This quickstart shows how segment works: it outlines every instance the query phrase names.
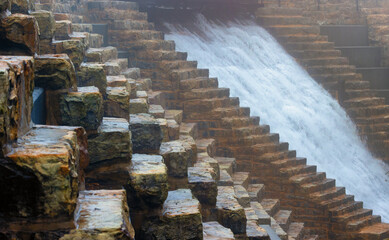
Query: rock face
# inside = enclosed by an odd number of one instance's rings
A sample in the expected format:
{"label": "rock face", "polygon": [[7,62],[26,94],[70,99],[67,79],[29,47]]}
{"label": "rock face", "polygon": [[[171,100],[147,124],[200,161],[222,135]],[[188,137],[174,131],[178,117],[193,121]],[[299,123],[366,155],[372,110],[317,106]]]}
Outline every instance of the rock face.
{"label": "rock face", "polygon": [[0,40],[2,41],[2,45],[0,48],[0,53],[8,55],[32,55],[39,52],[39,47],[38,43],[39,37],[39,29],[38,24],[36,20],[33,16],[20,14],[12,14],[11,16],[5,17],[0,20]]}
{"label": "rock face", "polygon": [[128,194],[129,205],[136,208],[144,209],[157,207],[162,205],[167,197],[168,193],[167,173],[167,169],[161,156],[157,155],[134,154],[131,161],[132,161],[129,168],[129,181],[126,187]]}
{"label": "rock face", "polygon": [[55,20],[53,14],[49,11],[45,11],[41,10],[41,11],[32,12],[31,15],[34,16],[38,23],[40,32],[39,36],[40,40],[44,40],[46,39],[50,40],[52,39],[54,35],[55,25]]}
{"label": "rock face", "polygon": [[140,114],[130,114],[130,130],[132,134],[133,149],[134,153],[159,153],[159,149],[162,141],[162,135],[161,128],[157,120],[149,114],[142,113]]}
{"label": "rock face", "polygon": [[75,221],[77,224],[77,230],[75,230],[61,238],[61,240],[86,239],[94,240],[94,239],[98,240],[107,239],[131,240],[135,239],[135,233],[130,221],[129,214],[129,209],[126,200],[126,192],[123,190],[99,190],[97,191],[81,191],[78,200],[78,212],[75,216]]}
{"label": "rock face", "polygon": [[162,143],[160,149],[160,153],[164,158],[168,167],[168,172],[170,176],[177,177],[183,177],[187,176],[188,172],[188,163],[189,155],[182,143],[183,142],[177,141],[173,141],[169,142],[166,142]]}
{"label": "rock face", "polygon": [[2,145],[8,142],[13,141],[24,134],[30,129],[32,104],[33,104],[32,94],[34,86],[33,61],[32,57],[0,57],[0,127],[0,142]]}
{"label": "rock face", "polygon": [[[68,54],[69,57],[73,63],[76,69],[80,69],[79,68],[84,58],[85,47],[86,47],[82,41],[75,39],[68,39],[70,40],[57,41],[53,41],[52,44],[53,52],[57,54],[59,54],[63,53]],[[84,85],[80,85],[78,86],[82,86]],[[89,86],[91,85],[86,85]]]}
{"label": "rock face", "polygon": [[[35,199],[34,203],[23,205],[24,198],[14,202],[9,202],[10,206],[6,209],[12,210],[8,213],[12,216],[29,217],[39,216],[54,217],[63,216],[67,218],[71,217],[76,207],[76,202],[79,186],[83,184],[78,177],[83,174],[80,165],[80,147],[86,147],[81,145],[84,141],[79,140],[80,136],[74,128],[54,127],[35,127],[25,135],[17,140],[17,142],[9,151],[6,155],[6,160],[15,170],[19,169],[23,175],[32,179],[31,184],[33,184],[32,189],[24,189],[28,191],[38,190],[28,197]],[[12,182],[7,183],[12,185]]]}
{"label": "rock face", "polygon": [[106,75],[104,71],[104,68],[102,64],[90,63],[83,63],[81,66],[78,77],[79,77],[79,83],[78,81],[79,86],[96,86],[103,95],[104,96],[106,95],[107,83]]}
{"label": "rock face", "polygon": [[70,89],[77,90],[76,76],[74,67],[69,57],[65,54],[49,54],[47,55],[40,55],[35,58],[35,85],[42,88],[51,90],[66,89]]}
{"label": "rock face", "polygon": [[104,102],[104,116],[125,118],[125,119],[129,120],[130,112],[129,113],[130,103],[130,94],[125,87],[107,87],[107,98]]}

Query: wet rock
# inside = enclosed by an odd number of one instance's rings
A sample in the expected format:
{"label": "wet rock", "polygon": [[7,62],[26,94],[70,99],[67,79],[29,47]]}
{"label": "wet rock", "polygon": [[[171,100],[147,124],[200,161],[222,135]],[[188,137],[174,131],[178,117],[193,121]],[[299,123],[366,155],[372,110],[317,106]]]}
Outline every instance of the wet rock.
{"label": "wet rock", "polygon": [[130,108],[130,97],[129,93],[125,87],[107,87],[107,96],[105,101],[104,102],[104,116],[115,117],[124,118],[128,120],[129,120]]}
{"label": "wet rock", "polygon": [[160,126],[162,135],[163,136],[163,140],[161,141],[165,142],[168,142],[169,140],[168,129],[167,120],[164,118],[158,118],[155,120],[157,120]]}
{"label": "wet rock", "polygon": [[56,21],[55,24],[55,38],[59,40],[64,40],[69,39],[71,34],[72,34],[72,25],[71,21],[67,20],[64,20],[60,21]]}
{"label": "wet rock", "polygon": [[161,145],[160,149],[160,153],[163,157],[168,168],[168,174],[173,177],[186,177],[188,173],[188,169],[189,165],[188,164],[189,154],[181,141],[172,141],[168,142],[163,142]]}
{"label": "wet rock", "polygon": [[149,104],[149,113],[156,118],[163,118],[164,116],[165,111],[162,107],[161,105],[155,105],[151,104],[150,106]]}
{"label": "wet rock", "polygon": [[226,170],[220,170],[220,178],[218,182],[218,186],[233,186],[234,184],[231,176],[230,176]]}
{"label": "wet rock", "polygon": [[142,79],[137,79],[136,81],[136,85],[137,87],[136,86],[137,91],[147,91],[151,90],[152,86],[152,82],[150,78],[146,78]]}
{"label": "wet rock", "polygon": [[217,216],[218,222],[222,225],[231,229],[234,234],[246,233],[246,219],[245,212],[242,206],[238,202],[235,197],[234,188],[230,186],[218,186],[218,193],[216,206],[217,210]]}
{"label": "wet rock", "polygon": [[87,61],[90,62],[104,63],[110,60],[111,59],[117,59],[118,53],[117,54],[117,49],[114,47],[108,46],[110,47],[94,48],[89,48],[86,52],[86,56],[85,56]]}
{"label": "wet rock", "polygon": [[169,140],[178,140],[179,136],[179,129],[180,127],[175,120],[171,119],[167,119],[167,123],[168,133]]}
{"label": "wet rock", "polygon": [[202,152],[197,154],[197,164],[207,164],[212,168],[216,175],[215,179],[218,180],[220,179],[220,170],[218,161],[214,158],[211,158],[206,152]]}
{"label": "wet rock", "polygon": [[65,54],[49,54],[47,55],[40,55],[35,58],[35,84],[37,87],[41,87],[45,89],[55,90],[62,89],[68,89],[72,88],[73,90],[77,90],[76,76],[74,67],[69,57]]}
{"label": "wet rock", "polygon": [[165,118],[167,119],[171,119],[175,120],[179,125],[182,121],[183,115],[183,111],[181,110],[166,110],[165,113]]}
{"label": "wet rock", "polygon": [[129,130],[129,124],[127,120],[122,118],[118,118],[104,117],[102,123],[98,129],[97,134],[90,135],[88,138],[88,149],[91,159],[91,165],[102,161],[113,160],[121,160],[125,162],[129,162],[131,157],[132,152],[131,141],[131,133]]}
{"label": "wet rock", "polygon": [[104,96],[106,96],[107,82],[106,75],[103,68],[102,64],[88,63],[83,63],[80,68],[80,70],[78,74],[79,80],[78,82],[79,86],[96,86],[102,94]]}
{"label": "wet rock", "polygon": [[131,89],[132,90],[130,82],[126,79],[124,75],[120,75],[116,76],[107,76],[107,83],[108,87],[125,87],[128,92],[131,93]]}
{"label": "wet rock", "polygon": [[48,114],[47,115],[47,123],[54,125],[81,126],[88,130],[96,130],[100,125],[103,115],[103,100],[100,93],[96,87],[79,87],[77,92],[51,91],[47,91],[46,104]]}
{"label": "wet rock", "polygon": [[[0,58],[0,142],[2,146],[6,143],[16,140],[20,136],[24,135],[31,127],[31,113],[33,104],[33,100],[32,96],[34,84],[33,63],[33,57],[8,57],[4,56]],[[0,155],[3,155],[1,150]]]}
{"label": "wet rock", "polygon": [[21,14],[12,14],[12,15],[5,17],[0,20],[0,41],[3,43],[0,47],[0,52],[7,52],[7,55],[33,55],[39,52],[39,29],[38,24],[36,20],[33,16]]}
{"label": "wet rock", "polygon": [[202,219],[200,211],[200,204],[198,200],[192,196],[191,190],[187,189],[180,189],[173,191],[169,191],[168,196],[163,206],[163,218],[167,225],[166,228],[166,235],[167,239],[203,239],[203,232]]}
{"label": "wet rock", "polygon": [[212,205],[216,205],[217,189],[217,185],[215,181],[212,176],[212,168],[203,167],[199,167],[188,167],[188,180],[189,186],[192,192],[197,199],[203,204]]}
{"label": "wet rock", "polygon": [[13,216],[29,217],[34,216],[38,216],[57,217],[62,216],[66,218],[71,218],[76,207],[76,200],[79,187],[80,161],[80,146],[78,139],[77,132],[72,128],[54,127],[35,127],[17,141],[6,155],[6,159],[12,162],[30,174],[32,180],[38,185],[34,187],[37,191],[34,195],[37,201],[33,206],[19,205],[13,206],[15,212]]}
{"label": "wet rock", "polygon": [[29,0],[11,0],[11,7],[12,13],[15,13],[28,14],[30,10],[34,8],[33,2]]}
{"label": "wet rock", "polygon": [[168,193],[167,170],[166,166],[164,163],[162,156],[156,155],[134,154],[129,168],[129,174],[130,178],[126,187],[128,194],[129,205],[133,208],[138,208],[142,209],[153,208],[161,206],[166,199]]}
{"label": "wet rock", "polygon": [[129,214],[129,209],[126,200],[126,192],[123,190],[100,190],[96,191],[81,191],[78,199],[79,209],[79,213],[74,217],[77,224],[77,230],[75,230],[61,238],[61,240],[86,239],[97,239],[95,240],[109,239],[130,240],[135,239],[135,233],[130,221]]}
{"label": "wet rock", "polygon": [[215,221],[211,222],[204,222],[203,225],[203,234],[204,240],[235,240],[234,235],[230,229],[224,227],[217,222]]}
{"label": "wet rock", "polygon": [[75,39],[71,39],[69,40],[53,41],[52,46],[53,44],[53,51],[58,54],[63,53],[67,54],[73,63],[76,69],[80,69],[79,68],[84,58],[85,47],[82,41]]}
{"label": "wet rock", "polygon": [[250,197],[246,189],[241,185],[234,185],[234,189],[236,197],[240,205],[244,207],[249,207],[250,205]]}
{"label": "wet rock", "polygon": [[130,113],[133,114],[144,113],[148,113],[149,109],[149,105],[146,98],[135,98],[130,100]]}
{"label": "wet rock", "polygon": [[140,78],[140,69],[138,68],[128,68],[127,70],[123,72],[123,76],[124,74],[126,78],[130,78],[135,80],[139,78]]}
{"label": "wet rock", "polygon": [[40,40],[48,39],[50,40],[53,38],[55,29],[55,20],[53,15],[52,12],[48,11],[45,11],[41,10],[41,11],[32,12],[31,15],[35,17],[38,23],[40,32],[39,36]]}
{"label": "wet rock", "polygon": [[149,114],[142,113],[140,114],[130,114],[130,130],[132,134],[133,149],[134,153],[159,153],[160,145],[161,147],[162,137],[161,128],[157,120]]}
{"label": "wet rock", "polygon": [[0,12],[1,14],[7,10],[11,11],[11,0],[1,0],[0,3]]}

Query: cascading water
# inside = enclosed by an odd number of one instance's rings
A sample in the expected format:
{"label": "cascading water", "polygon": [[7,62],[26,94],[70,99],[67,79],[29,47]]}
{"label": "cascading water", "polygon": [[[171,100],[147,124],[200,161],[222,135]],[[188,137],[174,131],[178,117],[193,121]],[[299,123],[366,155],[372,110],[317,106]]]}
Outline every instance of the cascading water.
{"label": "cascading water", "polygon": [[224,24],[220,23],[210,22],[200,15],[190,29],[181,25],[165,24],[169,32],[165,37],[176,42],[177,51],[187,51],[191,60],[197,60],[200,68],[209,68],[211,76],[218,77],[220,86],[230,88],[232,96],[236,96],[240,98],[241,105],[250,107],[252,115],[261,116],[261,122],[270,125],[272,132],[280,133],[281,140],[290,142],[290,149],[296,149],[299,156],[307,157],[309,164],[314,164],[318,166],[318,171],[325,171],[328,177],[336,179],[338,186],[345,186],[348,194],[353,194],[357,200],[363,200],[365,208],[373,209],[375,214],[380,214],[385,222],[389,222],[389,190],[387,182],[389,178],[386,174],[389,170],[388,166],[372,156],[358,137],[356,128],[339,104],[298,65],[284,50],[269,33],[251,21],[235,21]]}

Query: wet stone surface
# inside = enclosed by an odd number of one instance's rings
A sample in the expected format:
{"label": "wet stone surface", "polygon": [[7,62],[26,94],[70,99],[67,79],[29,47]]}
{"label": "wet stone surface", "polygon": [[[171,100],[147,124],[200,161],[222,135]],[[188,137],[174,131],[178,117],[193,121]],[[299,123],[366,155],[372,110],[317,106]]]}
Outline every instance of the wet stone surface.
{"label": "wet stone surface", "polygon": [[203,225],[204,236],[204,240],[235,240],[234,235],[230,229],[225,227],[224,227],[217,222],[215,221],[211,222],[204,222]]}
{"label": "wet stone surface", "polygon": [[188,164],[189,154],[181,141],[172,141],[168,142],[163,142],[161,145],[160,150],[160,154],[163,156],[167,166],[169,175],[175,177],[186,177],[188,173],[188,169],[189,165]]}
{"label": "wet stone surface", "polygon": [[130,114],[130,130],[132,133],[132,137],[133,149],[134,153],[158,153],[161,145],[162,139],[162,135],[161,128],[157,120],[149,114],[140,113],[142,114]]}
{"label": "wet stone surface", "polygon": [[128,120],[129,118],[129,109],[130,105],[129,103],[130,99],[130,95],[126,88],[124,87],[107,87],[107,96],[105,101],[104,102],[104,116],[124,118]]}
{"label": "wet stone surface", "polygon": [[200,167],[188,167],[188,180],[189,186],[192,191],[193,195],[203,204],[214,205],[216,204],[217,189],[217,185],[211,174],[213,170],[212,168]]}

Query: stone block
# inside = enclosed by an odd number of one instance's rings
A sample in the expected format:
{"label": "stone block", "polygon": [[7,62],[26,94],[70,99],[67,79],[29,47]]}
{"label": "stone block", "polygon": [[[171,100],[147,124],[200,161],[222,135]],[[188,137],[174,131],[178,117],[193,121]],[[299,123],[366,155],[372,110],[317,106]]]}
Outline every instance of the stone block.
{"label": "stone block", "polygon": [[75,217],[75,221],[77,226],[77,230],[74,230],[62,237],[61,240],[86,239],[90,239],[103,240],[101,239],[112,240],[116,239],[125,240],[131,240],[135,239],[135,232],[130,221],[129,215],[130,215],[129,209],[126,200],[126,192],[123,190],[97,190],[95,191],[81,191],[78,199],[79,209],[79,213]]}
{"label": "stone block", "polygon": [[246,233],[246,217],[245,212],[242,206],[238,202],[235,197],[234,188],[231,186],[218,186],[218,193],[216,205],[218,222],[225,227],[230,228],[234,234]]}
{"label": "stone block", "polygon": [[78,73],[78,80],[79,78],[78,85],[81,86],[96,86],[102,94],[104,96],[106,96],[107,82],[106,74],[105,74],[103,65],[102,64],[90,63],[82,63],[80,69]]}
{"label": "stone block", "polygon": [[72,25],[71,21],[67,20],[63,20],[59,21],[56,21],[55,24],[55,38],[59,40],[64,40],[69,39],[73,31],[72,30]]}
{"label": "stone block", "polygon": [[167,124],[169,140],[178,140],[179,138],[179,131],[180,127],[175,120],[171,119],[167,119]]}
{"label": "stone block", "polygon": [[104,43],[103,35],[92,33],[90,35],[90,47],[93,48],[97,48],[101,47]]}
{"label": "stone block", "polygon": [[122,118],[116,118],[104,117],[102,122],[98,129],[97,134],[93,134],[88,137],[88,149],[91,159],[91,165],[100,162],[110,160],[117,160],[127,162],[129,162],[131,157],[132,152],[131,139],[131,133],[129,130],[129,124],[127,120]]}
{"label": "stone block", "polygon": [[234,184],[231,176],[230,176],[226,170],[220,170],[220,178],[218,182],[218,186],[233,186]]}
{"label": "stone block", "polygon": [[149,114],[140,113],[142,114],[130,114],[130,130],[132,134],[133,149],[134,153],[158,153],[161,145],[162,139],[162,135],[161,128],[157,120]]}
{"label": "stone block", "polygon": [[[180,136],[179,140],[181,141],[186,150],[189,154],[188,162],[188,166],[192,166],[197,160],[197,146],[195,140],[190,136]],[[215,172],[218,176],[218,172],[216,171]]]}
{"label": "stone block", "polygon": [[36,20],[33,16],[21,14],[12,14],[12,15],[5,17],[0,20],[0,40],[2,43],[0,47],[0,54],[13,55],[34,55],[35,53],[39,53],[39,28],[38,24]]}
{"label": "stone block", "polygon": [[152,89],[152,82],[150,78],[146,78],[142,79],[137,79],[136,81],[137,91],[148,91]]}
{"label": "stone block", "polygon": [[104,116],[113,117],[125,118],[125,119],[129,120],[130,108],[130,97],[129,93],[125,87],[107,87],[107,95],[105,100],[104,101]]}
{"label": "stone block", "polygon": [[27,0],[11,0],[11,9],[13,14],[18,13],[25,14],[29,14],[30,10],[34,10],[32,9],[34,8],[33,1]]}
{"label": "stone block", "polygon": [[83,61],[84,57],[85,48],[86,48],[82,42],[82,41],[76,39],[72,39],[68,40],[52,41],[53,49],[53,51],[57,54],[63,53],[67,54],[73,63],[76,69],[79,69],[80,66]]}
{"label": "stone block", "polygon": [[122,73],[126,78],[130,78],[136,80],[139,78],[140,78],[140,69],[138,68],[128,68],[128,69],[122,72]]}
{"label": "stone block", "polygon": [[193,195],[199,200],[201,204],[204,204],[213,206],[216,204],[217,190],[217,185],[215,181],[212,176],[212,168],[203,167],[199,167],[188,167],[188,179],[189,187],[192,191]]}
{"label": "stone block", "polygon": [[203,239],[203,230],[202,219],[200,211],[200,204],[198,200],[192,196],[191,190],[187,189],[179,189],[174,191],[169,191],[168,196],[163,206],[163,218],[166,223],[166,235],[168,239]]}
{"label": "stone block", "polygon": [[11,0],[1,0],[0,3],[0,13],[2,13],[8,10],[11,11]]}
{"label": "stone block", "polygon": [[[12,212],[11,217],[28,217],[39,216],[72,218],[76,206],[77,194],[80,186],[79,177],[81,171],[80,162],[80,150],[85,148],[79,138],[77,132],[74,128],[54,127],[40,127],[38,126],[29,131],[26,135],[18,139],[16,143],[9,149],[6,155],[6,159],[16,170],[20,176],[24,175],[29,182],[28,184],[31,189],[23,189],[23,193],[27,194],[26,199],[16,199],[8,206],[1,205]],[[12,181],[7,183],[11,186],[12,188]],[[21,186],[15,187],[20,189]],[[19,183],[15,180],[15,184]],[[15,196],[20,196],[16,193]]]}
{"label": "stone block", "polygon": [[[19,136],[23,136],[31,127],[31,113],[33,105],[33,97],[32,97],[34,85],[33,62],[33,57],[16,57],[12,56],[8,57],[4,56],[0,58],[0,143],[2,146],[6,143],[16,140]],[[0,155],[2,156],[2,150]]]}
{"label": "stone block", "polygon": [[129,172],[129,180],[126,189],[128,193],[128,197],[129,205],[133,208],[147,209],[162,206],[167,197],[168,191],[167,169],[162,156],[156,155],[134,154],[132,158],[130,166],[128,170]]}
{"label": "stone block", "polygon": [[204,222],[203,225],[203,239],[206,240],[235,240],[234,235],[230,229],[224,227],[217,222],[215,221],[211,221],[213,222]]}
{"label": "stone block", "polygon": [[50,54],[46,55],[40,55],[35,58],[35,86],[40,87],[51,90],[66,89],[70,89],[77,90],[77,86],[75,70],[73,65],[69,57],[65,54]]}
{"label": "stone block", "polygon": [[238,201],[241,206],[245,207],[245,208],[250,206],[250,197],[246,189],[241,185],[234,185],[234,189],[236,197]]}
{"label": "stone block", "polygon": [[77,92],[51,91],[47,91],[46,94],[47,123],[51,125],[81,126],[88,130],[96,130],[100,125],[103,115],[103,100],[100,93],[96,87],[79,87]]}
{"label": "stone block", "polygon": [[167,119],[171,119],[175,120],[178,124],[181,124],[183,116],[183,111],[181,110],[166,110],[165,113],[165,118]]}
{"label": "stone block", "polygon": [[187,150],[181,141],[171,141],[169,142],[163,142],[161,145],[160,149],[160,153],[164,158],[166,164],[168,168],[168,172],[169,176],[176,177],[185,177],[188,175],[188,171],[189,163],[188,165],[189,154]]}
{"label": "stone block", "polygon": [[80,41],[82,44],[86,49],[90,47],[90,34],[86,32],[74,32],[70,35],[70,39],[73,40]]}
{"label": "stone block", "polygon": [[126,79],[124,75],[120,75],[116,76],[107,76],[107,83],[108,87],[125,87],[130,94],[132,90],[131,86],[131,83]]}
{"label": "stone block", "polygon": [[157,120],[161,128],[161,132],[163,137],[163,142],[168,142],[169,140],[168,129],[167,120],[164,118],[158,118],[155,120]]}
{"label": "stone block", "polygon": [[114,47],[108,46],[110,47],[94,48],[90,48],[86,51],[86,55],[85,56],[87,61],[90,62],[104,63],[112,59],[117,59],[118,53],[117,54],[117,49]]}
{"label": "stone block", "polygon": [[130,113],[133,114],[144,113],[148,113],[149,109],[149,103],[148,105],[147,99],[143,98],[135,98],[130,100]]}
{"label": "stone block", "polygon": [[31,12],[31,15],[35,17],[38,23],[40,32],[39,36],[40,40],[48,39],[50,40],[53,38],[55,29],[55,20],[53,15],[51,11],[46,11],[40,10],[42,11]]}
{"label": "stone block", "polygon": [[155,105],[151,104],[150,106],[149,104],[149,114],[150,114],[156,118],[163,118],[164,116],[165,111],[162,107],[161,105]]}
{"label": "stone block", "polygon": [[216,178],[214,179],[219,180],[220,178],[220,170],[218,161],[216,159],[209,156],[208,153],[204,152],[197,154],[197,164],[209,164],[210,167],[214,169],[212,170],[215,172]]}

